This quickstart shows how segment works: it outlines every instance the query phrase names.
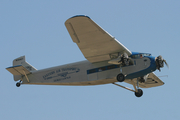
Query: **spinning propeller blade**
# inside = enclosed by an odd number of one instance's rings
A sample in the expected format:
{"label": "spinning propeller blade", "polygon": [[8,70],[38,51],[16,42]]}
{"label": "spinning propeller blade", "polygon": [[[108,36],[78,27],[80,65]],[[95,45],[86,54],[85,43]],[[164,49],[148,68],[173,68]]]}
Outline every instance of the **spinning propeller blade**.
{"label": "spinning propeller blade", "polygon": [[162,59],[164,58],[160,55],[156,58],[156,62],[157,68],[160,72],[162,70],[159,68],[163,68],[164,66],[164,62],[168,68],[169,70],[169,66],[165,59]]}

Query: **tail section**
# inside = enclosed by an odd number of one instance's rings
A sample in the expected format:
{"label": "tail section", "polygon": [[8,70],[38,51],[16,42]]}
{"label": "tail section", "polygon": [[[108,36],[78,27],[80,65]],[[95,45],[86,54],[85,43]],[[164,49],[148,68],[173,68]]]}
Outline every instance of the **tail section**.
{"label": "tail section", "polygon": [[27,69],[28,71],[33,72],[31,71],[36,71],[37,69],[33,67],[33,66],[26,62],[25,57],[26,56],[22,56],[13,60],[13,66],[21,65]]}
{"label": "tail section", "polygon": [[16,81],[20,80],[23,75],[27,76],[25,75],[30,74],[32,74],[30,73],[37,70],[37,69],[33,67],[33,66],[26,62],[25,57],[26,56],[22,56],[13,60],[13,66],[11,67],[6,68],[8,71],[12,73],[14,77],[14,81]]}

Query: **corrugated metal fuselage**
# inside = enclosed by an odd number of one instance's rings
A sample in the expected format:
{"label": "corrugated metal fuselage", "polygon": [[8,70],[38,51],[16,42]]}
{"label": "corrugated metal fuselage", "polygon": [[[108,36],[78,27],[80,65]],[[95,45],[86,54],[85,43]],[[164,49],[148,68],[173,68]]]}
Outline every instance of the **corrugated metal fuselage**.
{"label": "corrugated metal fuselage", "polygon": [[[31,84],[52,85],[96,85],[117,82],[116,77],[120,72],[120,68],[119,65],[114,65],[108,64],[108,61],[101,62],[97,63],[93,63],[93,64],[86,60],[86,61],[77,62],[77,63],[68,64],[61,66],[54,67],[46,69],[35,71],[28,75],[29,83],[24,75],[22,78],[23,81],[22,84]],[[125,76],[127,74],[126,79],[131,79],[143,76],[156,70],[156,67],[155,58],[151,56],[147,56],[149,57],[145,57],[137,59],[132,59],[134,63],[133,65],[126,66],[122,67],[122,72]]]}

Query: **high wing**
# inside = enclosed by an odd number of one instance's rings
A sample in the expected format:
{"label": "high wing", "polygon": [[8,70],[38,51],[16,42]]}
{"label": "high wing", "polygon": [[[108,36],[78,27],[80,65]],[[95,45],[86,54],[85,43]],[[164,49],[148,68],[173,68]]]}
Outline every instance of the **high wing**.
{"label": "high wing", "polygon": [[69,19],[65,22],[65,25],[74,43],[75,42],[76,43],[83,54],[87,60],[91,62],[91,63],[103,61],[110,60],[114,57],[116,57],[120,54],[126,53],[129,57],[131,55],[131,51],[129,50],[123,45],[108,33],[99,26],[87,16],[83,16],[81,15],[79,16],[75,16]]}
{"label": "high wing", "polygon": [[[139,87],[143,88],[147,88],[160,86],[164,84],[165,83],[161,81],[154,73],[150,73],[147,79],[144,83],[140,83],[139,81]],[[124,82],[131,84],[132,84],[131,80],[129,79],[125,80]],[[136,82],[136,79],[135,80]]]}

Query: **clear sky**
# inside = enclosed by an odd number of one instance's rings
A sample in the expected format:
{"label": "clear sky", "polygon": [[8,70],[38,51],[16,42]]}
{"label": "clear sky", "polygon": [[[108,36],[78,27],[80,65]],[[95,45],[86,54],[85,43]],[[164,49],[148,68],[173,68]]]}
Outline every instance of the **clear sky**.
{"label": "clear sky", "polygon": [[[141,120],[180,120],[180,97],[179,62],[180,58],[179,54],[180,36],[180,0],[107,0],[102,1],[94,0],[31,0],[27,1],[23,0],[0,0],[0,53],[1,57],[0,64],[1,83],[0,92],[0,119],[3,120],[88,120],[115,120],[119,119],[128,120],[136,119]],[[154,56],[162,55],[166,59],[170,66],[170,71],[165,66],[161,72],[157,71],[155,73],[157,76],[168,75],[168,77],[161,77],[165,85],[153,88],[143,89],[144,95],[140,98],[136,98],[132,92],[126,90],[111,84],[95,86],[88,86],[84,87],[78,86],[53,86],[23,85],[19,88],[16,87],[12,74],[8,72],[5,68],[12,66],[12,60],[25,54],[27,61],[36,68],[40,69],[86,60],[75,43],[73,43],[68,33],[64,24],[66,20],[75,15],[86,15],[88,16],[118,40],[130,50],[136,52],[145,52],[150,53]],[[131,85],[123,84],[129,87],[133,88]]]}

